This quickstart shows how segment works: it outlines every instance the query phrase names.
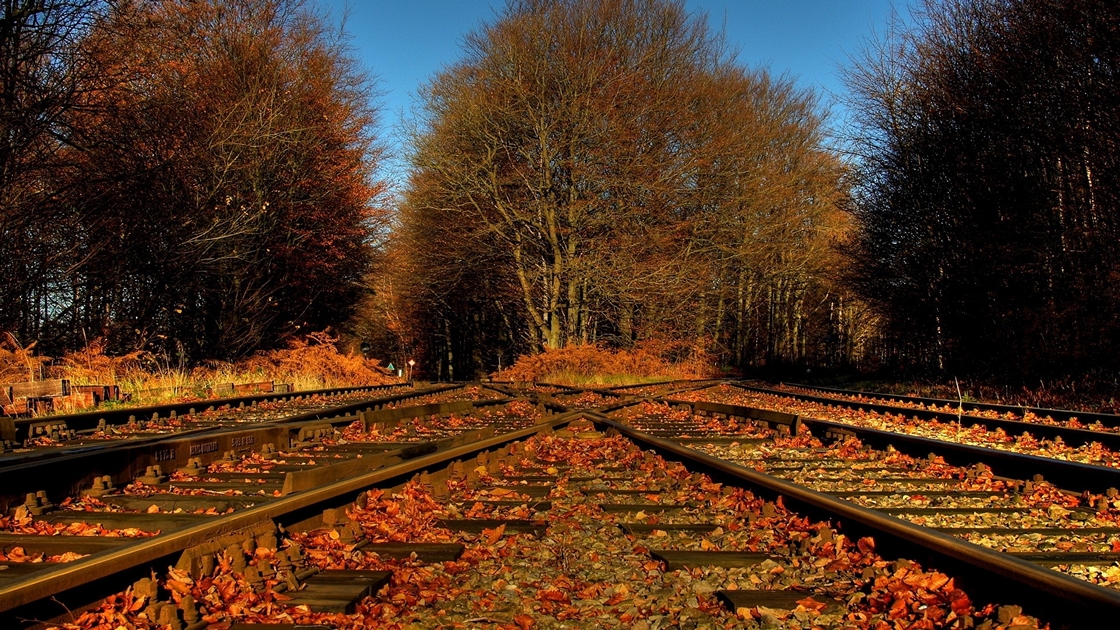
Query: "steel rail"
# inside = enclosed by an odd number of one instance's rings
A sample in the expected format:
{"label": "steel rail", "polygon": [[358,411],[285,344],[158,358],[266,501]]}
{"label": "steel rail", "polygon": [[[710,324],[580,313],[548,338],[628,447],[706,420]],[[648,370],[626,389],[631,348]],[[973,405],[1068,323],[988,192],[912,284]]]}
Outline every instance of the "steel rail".
{"label": "steel rail", "polygon": [[720,379],[676,379],[672,380],[614,386],[601,388],[609,391],[645,387],[653,387],[669,385],[680,385],[686,388],[693,385],[700,387],[710,384],[715,385],[724,382]]}
{"label": "steel rail", "polygon": [[796,434],[798,425],[813,429],[819,438],[830,433],[837,435],[847,434],[857,437],[869,445],[878,448],[892,447],[911,456],[922,457],[932,453],[942,456],[950,464],[967,466],[982,462],[990,467],[995,474],[1006,477],[1027,480],[1039,475],[1060,488],[1079,494],[1086,491],[1104,493],[1110,488],[1120,488],[1120,469],[1026,454],[859,426],[836,421],[823,420],[782,412],[735,405],[674,400],[665,400],[670,404],[691,406],[696,409],[765,421],[789,424]]}
{"label": "steel rail", "polygon": [[369,409],[382,409],[387,405],[397,402],[401,402],[416,398],[464,388],[464,384],[448,384],[376,398],[358,401],[320,410],[307,412],[281,419],[274,420],[269,422],[300,422],[347,414]]}
{"label": "steel rail", "polygon": [[[395,418],[469,411],[476,408],[510,403],[518,399],[506,399],[436,403],[398,409],[383,409],[384,403],[401,401],[400,396],[369,400],[292,417],[226,427],[218,427],[172,433],[148,438],[110,441],[103,448],[55,453],[54,457],[39,457],[0,466],[0,510],[15,508],[27,493],[45,491],[49,497],[72,496],[89,487],[95,477],[109,475],[114,483],[127,483],[144,471],[147,466],[157,464],[167,470],[184,466],[195,454],[207,461],[220,457],[227,449],[245,453],[270,441],[277,445],[301,425],[320,423],[338,424],[351,422],[360,418],[350,414],[364,412],[361,417],[375,422]],[[459,386],[448,386],[440,391],[452,390]],[[430,394],[432,390],[422,390],[418,395]]]}
{"label": "steel rail", "polygon": [[[449,385],[402,393],[383,397],[365,399],[345,404],[254,423],[235,423],[222,427],[198,427],[157,435],[149,435],[102,441],[70,446],[44,447],[24,453],[10,453],[0,454],[0,478],[10,469],[19,469],[28,465],[86,456],[93,454],[122,452],[138,446],[147,446],[191,438],[203,437],[211,434],[274,425],[280,423],[295,423],[329,419],[368,409],[380,409],[386,405],[418,397],[452,390],[463,387],[462,385]],[[6,487],[1,482],[0,487]]]}
{"label": "steel rail", "polygon": [[1020,604],[1030,613],[1055,621],[1056,627],[1079,628],[1100,628],[1102,621],[1120,617],[1120,592],[1104,588],[959,539],[750,469],[697,451],[670,440],[654,437],[595,412],[584,412],[585,417],[665,456],[737,485],[745,485],[765,495],[782,497],[796,511],[833,520],[842,531],[849,534],[874,536],[879,550],[887,553],[896,552],[950,574],[972,594],[982,593],[998,601]]}
{"label": "steel rail", "polygon": [[1013,435],[1029,433],[1035,436],[1051,439],[1060,437],[1065,443],[1076,446],[1096,442],[1120,451],[1120,433],[1099,431],[1015,420],[995,419],[972,415],[913,408],[816,396],[735,383],[728,383],[733,386],[748,391],[785,397],[803,401],[841,407],[854,410],[873,411],[882,414],[888,414],[951,423],[959,422],[966,426],[984,426],[992,428],[1000,428]]}
{"label": "steel rail", "polygon": [[1,418],[13,424],[17,438],[26,433],[30,427],[41,424],[65,422],[68,428],[81,431],[97,427],[101,419],[110,425],[125,424],[132,418],[168,417],[173,413],[180,415],[208,408],[217,409],[224,406],[235,406],[273,400],[298,398],[319,395],[329,395],[385,389],[402,386],[392,385],[342,387],[279,393],[270,393],[162,404],[97,410],[72,414],[62,414],[37,417]]}
{"label": "steel rail", "polygon": [[1023,415],[1030,413],[1040,417],[1050,416],[1054,420],[1067,421],[1073,418],[1086,423],[1100,422],[1103,426],[1120,427],[1120,415],[1104,413],[1049,408],[1024,405],[1011,405],[943,399],[854,390],[792,383],[784,383],[787,385],[812,390],[852,396],[862,396],[936,406],[960,407],[969,410],[992,411],[1003,414],[1009,413]]}
{"label": "steel rail", "polygon": [[296,520],[322,510],[351,502],[364,490],[381,485],[403,482],[411,475],[523,439],[578,417],[577,413],[555,415],[535,425],[382,468],[307,491],[296,493],[201,524],[138,541],[123,548],[105,551],[35,573],[25,578],[0,584],[0,616],[0,620],[11,617],[10,612],[93,582],[155,562],[228,533],[244,529],[265,521],[290,517]]}
{"label": "steel rail", "polygon": [[1087,491],[1104,494],[1109,488],[1120,488],[1120,469],[1013,452],[987,447],[982,447],[846,424],[838,422],[799,417],[803,426],[823,432],[849,433],[872,447],[882,448],[891,447],[910,455],[920,457],[930,453],[940,455],[950,464],[965,466],[981,462],[989,466],[994,474],[1017,479],[1030,480],[1035,475],[1040,475],[1055,486],[1077,493]]}

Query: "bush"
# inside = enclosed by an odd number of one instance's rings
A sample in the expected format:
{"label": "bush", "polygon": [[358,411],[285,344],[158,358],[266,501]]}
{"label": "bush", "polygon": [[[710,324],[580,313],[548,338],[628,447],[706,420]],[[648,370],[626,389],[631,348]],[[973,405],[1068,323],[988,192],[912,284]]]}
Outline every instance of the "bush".
{"label": "bush", "polygon": [[397,378],[389,375],[376,360],[353,354],[343,354],[337,348],[338,338],[329,336],[329,330],[310,334],[306,338],[293,340],[287,349],[262,352],[234,365],[235,369],[262,374],[279,381],[293,383],[299,389],[307,389],[351,385],[372,385],[399,382]]}
{"label": "bush", "polygon": [[599,344],[580,344],[520,357],[513,366],[493,376],[503,380],[548,382],[569,385],[622,385],[661,380],[704,378],[712,375],[713,371],[707,358],[701,351],[663,342],[647,341],[630,350],[611,349]]}
{"label": "bush", "polygon": [[49,357],[35,356],[33,352],[36,342],[23,347],[11,333],[3,333],[0,337],[0,383],[25,381],[37,378],[45,363],[49,361]]}

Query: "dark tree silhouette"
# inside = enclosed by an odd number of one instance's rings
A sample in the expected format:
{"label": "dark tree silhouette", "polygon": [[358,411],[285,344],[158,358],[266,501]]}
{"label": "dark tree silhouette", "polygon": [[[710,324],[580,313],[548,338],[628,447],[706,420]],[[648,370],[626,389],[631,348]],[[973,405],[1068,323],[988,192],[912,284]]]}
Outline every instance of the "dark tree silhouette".
{"label": "dark tree silhouette", "polygon": [[887,355],[903,364],[962,373],[1019,377],[1050,375],[1120,365],[1120,291],[1116,282],[1120,271],[1117,150],[1120,137],[1120,10],[1115,3],[1098,0],[930,0],[912,24],[864,51],[849,75],[857,121],[863,123],[855,143],[862,169],[855,205],[860,234],[853,248],[855,286],[885,317],[888,332]]}

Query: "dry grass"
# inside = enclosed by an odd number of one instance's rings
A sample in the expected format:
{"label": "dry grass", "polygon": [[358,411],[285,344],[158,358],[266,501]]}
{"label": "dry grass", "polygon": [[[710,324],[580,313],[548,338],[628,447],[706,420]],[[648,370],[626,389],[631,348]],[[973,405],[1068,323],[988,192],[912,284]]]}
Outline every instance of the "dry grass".
{"label": "dry grass", "polygon": [[192,369],[164,357],[145,352],[135,352],[120,356],[107,356],[104,340],[96,339],[82,350],[70,352],[57,360],[33,354],[34,344],[20,347],[10,335],[0,346],[0,383],[55,378],[69,379],[72,385],[119,385],[122,393],[131,394],[132,403],[147,404],[205,398],[207,390],[221,385],[265,382],[290,383],[296,391],[331,387],[386,384],[400,381],[383,373],[377,361],[339,352],[336,346],[338,339],[323,331],[292,342],[288,348],[264,352],[237,362],[213,362]]}
{"label": "dry grass", "polygon": [[101,339],[95,339],[82,350],[68,352],[49,369],[52,377],[69,379],[74,385],[89,384],[121,384],[122,379],[126,380],[134,376],[141,376],[147,379],[156,378],[165,379],[167,370],[159,370],[157,374],[149,371],[159,363],[156,357],[149,353],[139,351],[116,357],[105,355],[105,342]]}
{"label": "dry grass", "polygon": [[[711,376],[713,371],[703,354],[675,345],[653,342],[646,342],[631,350],[613,350],[597,344],[574,345],[533,355],[520,357],[515,364],[500,374],[501,380],[522,381],[535,381],[577,386],[597,385],[602,386],[632,385],[664,380],[703,378]],[[689,357],[684,360],[672,360],[682,356]]]}
{"label": "dry grass", "polygon": [[51,361],[49,357],[34,356],[35,341],[26,346],[21,345],[12,333],[3,333],[0,337],[0,383],[36,380],[43,374],[44,366]]}

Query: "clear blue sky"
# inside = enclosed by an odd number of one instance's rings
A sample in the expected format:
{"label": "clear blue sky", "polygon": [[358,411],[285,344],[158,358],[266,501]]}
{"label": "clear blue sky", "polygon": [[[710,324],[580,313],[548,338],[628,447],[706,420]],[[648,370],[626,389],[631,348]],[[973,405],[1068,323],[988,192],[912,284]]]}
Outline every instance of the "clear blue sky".
{"label": "clear blue sky", "polygon": [[[706,13],[714,30],[724,28],[731,47],[739,50],[739,62],[752,67],[767,66],[774,75],[786,73],[796,78],[800,85],[817,89],[828,101],[828,95],[844,92],[837,69],[873,29],[881,32],[891,8],[891,0],[687,0],[689,10]],[[442,67],[460,59],[462,36],[482,23],[493,20],[504,5],[504,0],[313,0],[337,21],[347,12],[346,30],[356,54],[369,71],[378,77],[382,92],[384,136],[395,149],[392,128],[408,111],[417,87]],[[399,162],[392,163],[388,175],[395,179],[401,175]]]}

